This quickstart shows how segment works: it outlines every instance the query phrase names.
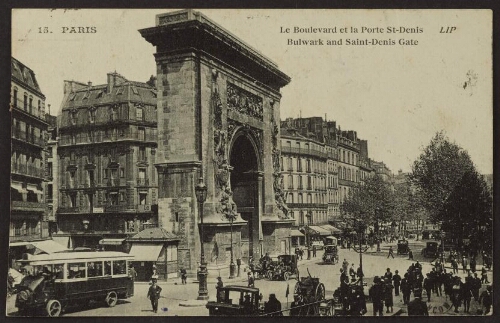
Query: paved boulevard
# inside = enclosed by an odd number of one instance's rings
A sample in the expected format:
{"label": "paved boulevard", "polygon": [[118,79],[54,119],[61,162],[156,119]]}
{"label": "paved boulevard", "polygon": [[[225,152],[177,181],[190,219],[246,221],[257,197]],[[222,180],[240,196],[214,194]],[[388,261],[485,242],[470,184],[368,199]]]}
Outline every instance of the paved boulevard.
{"label": "paved boulevard", "polygon": [[[208,310],[204,307],[183,307],[178,304],[183,301],[196,298],[198,285],[188,280],[188,285],[176,284],[172,281],[158,283],[163,289],[162,293],[163,297],[159,302],[159,310],[156,314],[152,312],[150,302],[146,297],[149,286],[147,283],[136,283],[134,296],[126,300],[122,300],[113,308],[102,307],[96,303],[86,307],[70,308],[66,309],[63,315],[68,316],[199,316],[208,315]],[[316,258],[299,261],[299,270],[301,275],[307,275],[307,268],[313,277],[320,277],[320,281],[326,286],[326,298],[331,298],[334,290],[340,286],[340,270],[343,259],[347,260],[350,264],[354,263],[356,269],[359,263],[359,255],[352,250],[340,249],[340,264],[332,265],[324,265],[321,259],[323,252],[318,250]],[[368,285],[365,289],[365,294],[372,283],[374,275],[382,276],[389,267],[393,273],[397,269],[402,275],[412,262],[402,255],[387,259],[387,253],[388,245],[382,245],[382,251],[378,254],[373,251],[363,255],[363,268]],[[256,281],[255,286],[260,289],[266,301],[270,293],[275,293],[278,299],[282,302],[283,308],[287,308],[286,290],[289,283],[290,289],[289,301],[291,302],[293,297],[293,289],[296,281],[291,278],[288,282],[280,281],[270,281],[264,279]],[[445,297],[432,296],[429,310],[431,315],[465,315],[461,312],[457,314],[447,308]],[[425,259],[420,256],[422,242],[410,242],[410,246],[414,252],[415,260],[422,262],[424,274],[431,270],[432,266],[429,262],[430,259]],[[406,315],[406,307],[402,302],[402,297],[394,296],[394,311],[401,309],[397,315]],[[224,285],[247,285],[243,277],[247,275],[242,270],[242,278],[236,278],[231,281],[223,277]],[[17,310],[14,306],[14,297],[7,300],[7,315],[16,315]],[[211,301],[215,299],[215,277],[210,277],[208,286]],[[372,315],[372,305],[368,303],[366,316]],[[475,312],[476,303],[473,299],[471,306],[471,312]],[[489,277],[490,283],[493,277],[490,270]],[[465,277],[461,270],[459,276]],[[394,250],[398,249],[393,246]]]}

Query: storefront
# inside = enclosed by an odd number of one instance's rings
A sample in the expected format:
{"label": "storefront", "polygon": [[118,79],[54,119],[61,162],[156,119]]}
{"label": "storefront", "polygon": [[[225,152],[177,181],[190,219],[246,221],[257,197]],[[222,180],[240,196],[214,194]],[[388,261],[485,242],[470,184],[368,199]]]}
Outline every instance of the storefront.
{"label": "storefront", "polygon": [[166,280],[178,277],[179,271],[177,257],[177,249],[180,238],[162,228],[149,228],[140,232],[127,240],[131,245],[129,254],[134,256],[134,260],[132,263],[137,274],[136,280],[141,281],[149,281],[153,273],[153,268],[156,268],[160,280]]}

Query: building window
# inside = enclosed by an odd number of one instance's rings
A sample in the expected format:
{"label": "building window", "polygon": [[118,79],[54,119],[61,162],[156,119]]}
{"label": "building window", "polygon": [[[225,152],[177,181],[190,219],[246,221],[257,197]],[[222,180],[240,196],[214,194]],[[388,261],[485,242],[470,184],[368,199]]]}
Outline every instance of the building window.
{"label": "building window", "polygon": [[138,155],[139,161],[146,161],[146,148],[144,147],[139,147],[139,157]]}
{"label": "building window", "polygon": [[300,211],[299,214],[299,225],[304,225],[304,215],[303,211]]}
{"label": "building window", "polygon": [[141,107],[136,107],[136,120],[140,120],[143,121],[144,119],[143,108]]}
{"label": "building window", "polygon": [[13,106],[17,108],[18,106],[18,92],[17,88],[14,88],[13,93]]}
{"label": "building window", "polygon": [[292,159],[290,156],[288,159],[288,169],[289,171],[293,171],[293,168]]}
{"label": "building window", "polygon": [[32,114],[33,114],[33,99],[31,96],[29,99],[29,113]]}
{"label": "building window", "polygon": [[115,121],[118,120],[118,106],[113,106],[111,109],[111,113],[110,117],[111,121]]}
{"label": "building window", "polygon": [[297,160],[297,170],[298,172],[302,172],[302,165],[301,158],[298,157]]}
{"label": "building window", "polygon": [[124,168],[120,168],[120,178],[124,178],[125,176]]}
{"label": "building window", "polygon": [[298,196],[298,203],[303,203],[303,197],[302,193],[299,193]]}
{"label": "building window", "polygon": [[289,189],[293,189],[293,177],[294,176],[290,175],[288,177],[288,187]]}
{"label": "building window", "polygon": [[312,180],[311,176],[308,176],[308,185],[307,189],[310,190],[312,190]]}
{"label": "building window", "polygon": [[139,135],[138,139],[142,141],[145,141],[146,137],[145,139],[145,128],[141,127],[139,127],[138,130],[138,137]]}
{"label": "building window", "polygon": [[280,158],[281,164],[280,162],[281,166],[280,164],[281,170],[282,171],[284,171],[284,164],[283,157]]}
{"label": "building window", "polygon": [[70,121],[72,125],[76,125],[77,121],[77,111],[71,111],[70,114]]}
{"label": "building window", "polygon": [[109,197],[109,204],[112,205],[118,205],[118,192],[110,192]]}
{"label": "building window", "polygon": [[76,207],[77,205],[76,193],[72,193],[74,194],[69,194],[70,206],[71,207]]}
{"label": "building window", "polygon": [[24,106],[24,110],[27,111],[28,109],[28,97],[26,93],[24,95],[24,103],[23,101]]}
{"label": "building window", "polygon": [[89,123],[95,123],[96,110],[91,108],[90,110],[89,108]]}
{"label": "building window", "polygon": [[146,204],[147,194],[148,193],[141,193],[143,192],[139,193],[139,203],[140,205],[144,205]]}
{"label": "building window", "polygon": [[310,173],[311,171],[311,161],[309,158],[307,161],[307,172]]}
{"label": "building window", "polygon": [[298,189],[303,189],[303,180],[301,175],[299,175],[299,185]]}

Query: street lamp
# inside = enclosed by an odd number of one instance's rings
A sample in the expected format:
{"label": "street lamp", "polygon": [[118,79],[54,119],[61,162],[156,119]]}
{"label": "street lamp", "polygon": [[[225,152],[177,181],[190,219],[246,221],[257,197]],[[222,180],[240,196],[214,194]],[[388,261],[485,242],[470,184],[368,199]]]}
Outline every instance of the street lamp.
{"label": "street lamp", "polygon": [[375,230],[377,242],[377,253],[381,251],[380,246],[379,229],[379,224],[378,215],[380,210],[379,207],[376,207],[375,212],[375,216],[376,220],[375,225]]}
{"label": "street lamp", "polygon": [[442,229],[440,232],[441,243],[442,249],[441,258],[441,262],[444,269],[444,251],[445,253],[444,244],[445,233]]}
{"label": "street lamp", "polygon": [[200,227],[201,249],[201,257],[199,270],[197,274],[198,276],[199,283],[198,300],[208,300],[209,296],[207,286],[207,278],[208,274],[205,260],[203,243],[204,241],[204,236],[203,213],[203,205],[206,200],[207,196],[207,188],[203,181],[203,177],[200,177],[198,185],[195,188],[195,193],[197,201],[199,206],[198,208],[200,220]]}
{"label": "street lamp", "polygon": [[307,260],[310,260],[311,258],[310,242],[310,238],[309,225],[312,214],[309,210],[306,215],[307,220],[306,227],[306,238],[307,256]]}
{"label": "street lamp", "polygon": [[232,215],[230,215],[230,232],[231,230],[230,239],[231,246],[230,251],[230,274],[229,279],[233,279],[235,276],[235,265],[233,259],[233,226],[234,216]]}

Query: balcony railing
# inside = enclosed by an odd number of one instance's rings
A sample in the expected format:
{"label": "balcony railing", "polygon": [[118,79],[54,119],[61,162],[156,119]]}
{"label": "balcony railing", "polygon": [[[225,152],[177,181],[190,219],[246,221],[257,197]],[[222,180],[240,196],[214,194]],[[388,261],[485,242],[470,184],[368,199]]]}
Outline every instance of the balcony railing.
{"label": "balcony railing", "polygon": [[39,137],[37,137],[33,134],[30,134],[25,131],[18,129],[13,129],[12,132],[12,137],[23,141],[29,143],[42,147],[44,147],[45,143],[44,139]]}
{"label": "balcony railing", "polygon": [[137,205],[137,212],[150,212],[151,210],[151,205],[149,204],[144,204],[142,205]]}
{"label": "balcony railing", "polygon": [[12,209],[15,210],[37,211],[38,211],[42,212],[46,210],[46,205],[43,203],[36,202],[20,201],[12,201]]}
{"label": "balcony railing", "polygon": [[290,208],[328,208],[328,205],[326,204],[314,203],[287,203],[287,206]]}
{"label": "balcony railing", "polygon": [[39,114],[38,110],[38,107],[33,105],[30,112],[29,104],[29,101],[27,104],[25,109],[24,105],[24,101],[23,99],[19,99],[15,100],[12,97],[12,106],[18,110],[30,115],[31,116],[39,119],[45,122],[45,115],[43,110],[41,109]]}
{"label": "balcony railing", "polygon": [[80,207],[59,207],[58,209],[58,213],[80,213],[81,211]]}
{"label": "balcony railing", "polygon": [[281,150],[282,150],[283,153],[287,153],[303,155],[307,155],[314,156],[322,158],[326,158],[328,156],[326,152],[320,151],[313,149],[306,149],[298,148],[283,146]]}
{"label": "balcony railing", "polygon": [[147,178],[137,178],[137,185],[140,186],[149,186],[149,179]]}
{"label": "balcony railing", "polygon": [[66,135],[62,135],[59,141],[59,145],[63,146],[66,145],[84,144],[106,142],[122,141],[127,140],[132,140],[150,142],[157,142],[157,137],[156,133],[145,133],[134,130],[129,129],[122,132],[115,132],[106,134],[102,132],[97,131],[91,135],[84,133],[79,133],[73,137]]}
{"label": "balcony railing", "polygon": [[11,163],[11,169],[12,173],[23,175],[31,176],[40,178],[44,178],[45,173],[44,169],[26,165],[13,163],[12,165]]}
{"label": "balcony railing", "polygon": [[131,210],[129,209],[128,209],[127,205],[107,205],[105,206],[104,207],[104,211],[107,212],[117,212]]}
{"label": "balcony railing", "polygon": [[120,179],[108,179],[106,183],[107,183],[107,186],[120,186]]}

